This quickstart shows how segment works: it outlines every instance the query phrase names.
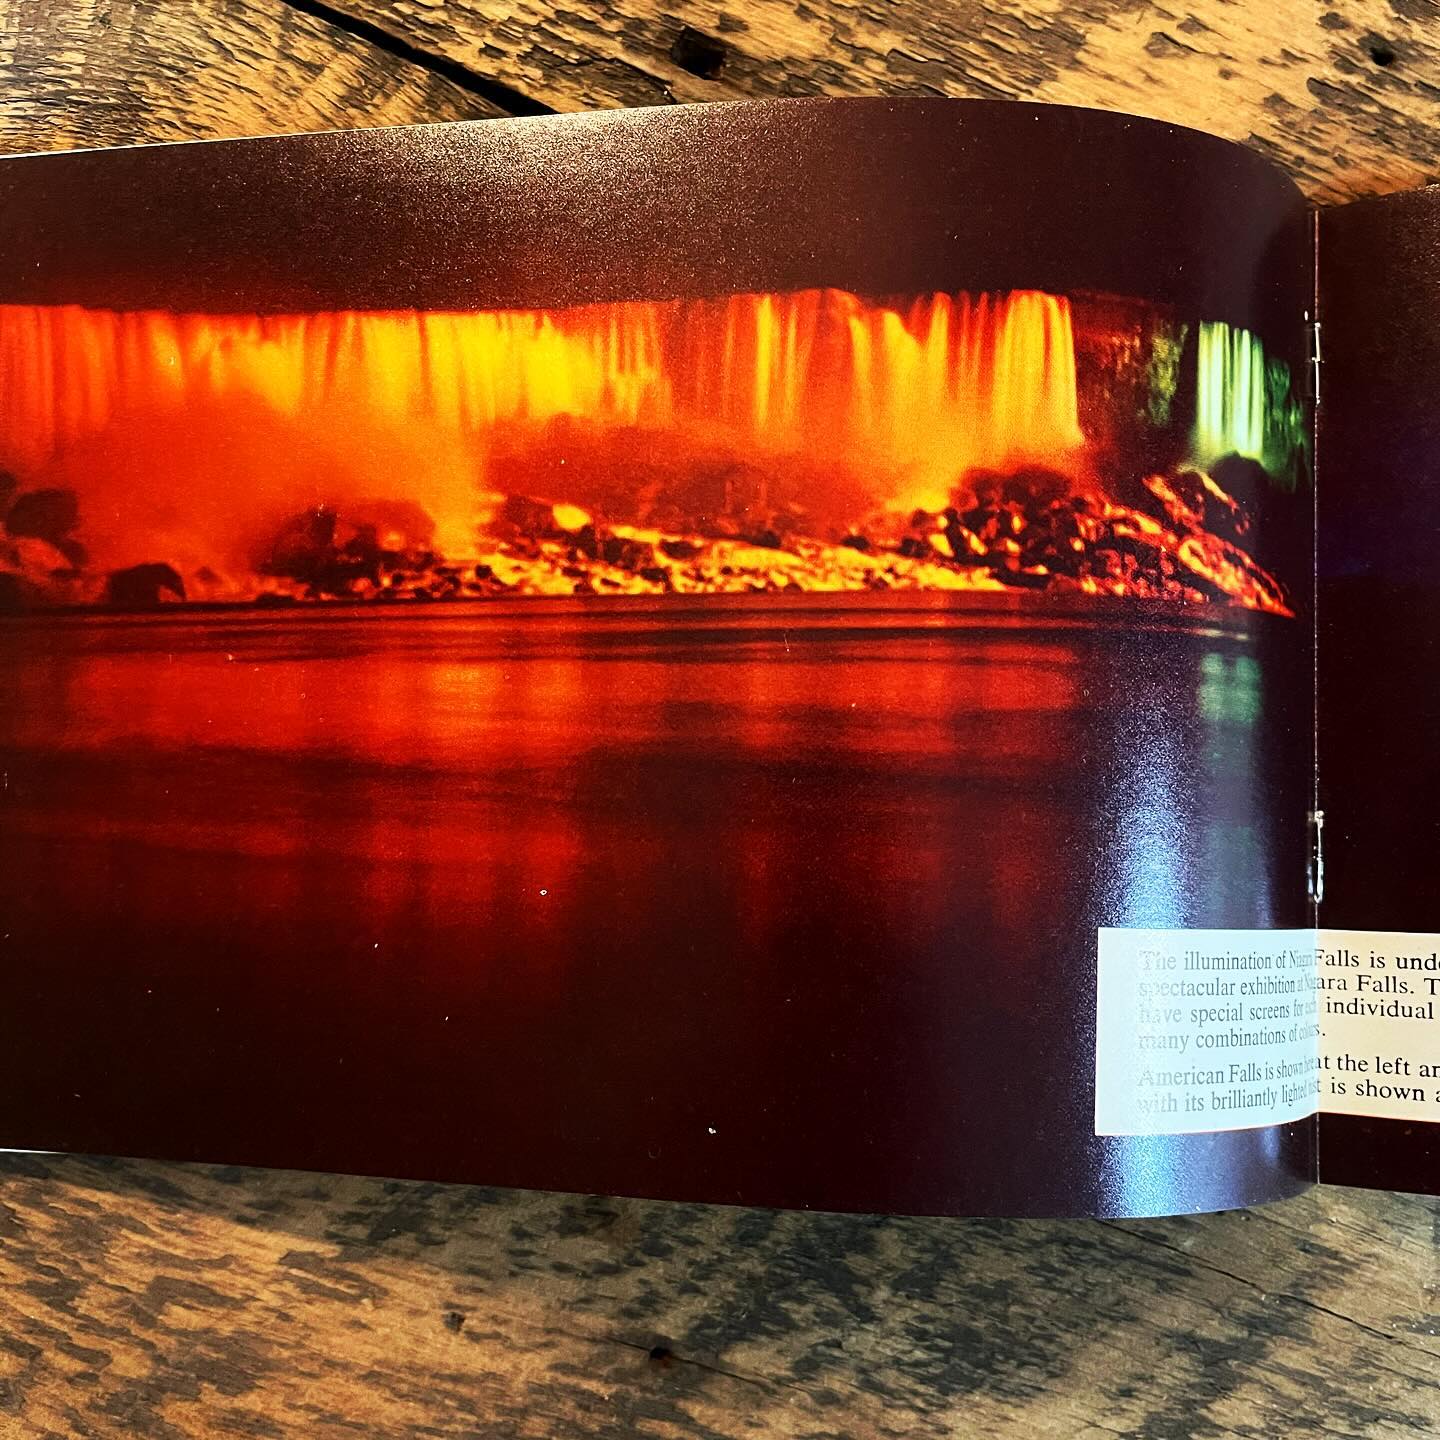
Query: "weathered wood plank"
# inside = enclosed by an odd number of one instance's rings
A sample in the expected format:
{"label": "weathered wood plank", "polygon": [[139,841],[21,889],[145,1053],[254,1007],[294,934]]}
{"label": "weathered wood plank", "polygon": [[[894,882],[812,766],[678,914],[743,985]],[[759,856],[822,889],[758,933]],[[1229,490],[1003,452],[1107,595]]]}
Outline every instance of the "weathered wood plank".
{"label": "weathered wood plank", "polygon": [[1183,6],[1063,0],[936,5],[917,0],[870,3],[792,3],[788,0],[676,0],[662,11],[642,0],[617,0],[556,11],[539,0],[462,0],[442,7],[419,0],[346,0],[345,10],[421,47],[496,78],[557,109],[803,94],[937,93],[954,96],[1017,97],[1120,109],[1186,124],[1254,145],[1285,165],[1315,196],[1331,199],[1428,183],[1440,174],[1440,7],[1431,0],[1355,0],[1342,4],[1297,0],[1248,6],[1219,0]]}
{"label": "weathered wood plank", "polygon": [[287,5],[256,0],[228,0],[218,5],[198,0],[137,0],[119,7],[97,0],[61,4],[46,0],[0,0],[0,151],[14,152],[404,123],[482,118],[500,113],[492,103],[433,70],[405,62]]}
{"label": "weathered wood plank", "polygon": [[[1199,1436],[1319,1433],[1384,1436],[1426,1433],[1440,1417],[1435,1316],[1417,1313],[1393,1284],[1374,1283],[1433,1245],[1434,1205],[1331,1189],[1275,1210],[1200,1219],[1108,1225],[1091,1222],[922,1221],[775,1213],[247,1171],[10,1156],[0,1169],[0,1416],[23,1417],[27,1433],[165,1435],[706,1436]],[[1295,1242],[1304,1236],[1344,1235],[1344,1244]]]}
{"label": "weathered wood plank", "polygon": [[[614,0],[577,10],[550,10],[539,0],[466,0],[441,6],[422,0],[345,0],[343,7],[278,0],[225,0],[215,5],[139,0],[118,15],[99,0],[0,0],[0,63],[25,81],[0,90],[0,147],[10,150],[474,117],[534,106],[563,109],[815,93],[921,93],[1020,97],[1117,108],[1189,124],[1254,145],[1288,167],[1315,197],[1330,200],[1428,183],[1440,170],[1440,2],[1359,0],[1344,4],[1291,0],[1257,7],[1216,0],[1183,8],[1073,0],[931,6],[914,0],[872,5],[785,3],[774,0],[680,0],[662,13],[640,0]],[[366,33],[355,34],[318,16],[333,15]],[[385,37],[409,59],[380,48],[373,36]]]}

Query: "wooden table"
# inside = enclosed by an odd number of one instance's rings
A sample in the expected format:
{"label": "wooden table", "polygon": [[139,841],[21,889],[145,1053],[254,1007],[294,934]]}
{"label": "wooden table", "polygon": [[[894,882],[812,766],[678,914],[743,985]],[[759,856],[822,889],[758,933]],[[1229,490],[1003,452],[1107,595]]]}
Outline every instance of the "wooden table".
{"label": "wooden table", "polygon": [[[1440,1425],[1440,1204],[1427,1200],[1330,1188],[1257,1212],[1152,1222],[925,1221],[787,1214],[215,1168],[15,1156],[0,1161],[0,1436],[350,1436],[1138,1436],[1415,1435]],[[0,150],[22,150],[491,116],[502,113],[822,92],[1016,96],[1108,106],[1192,124],[1251,144],[1287,165],[1314,197],[1332,200],[1440,179],[1440,8],[1434,1],[1198,0],[1175,10],[1128,0],[1035,0],[917,5],[880,0],[673,0],[664,13],[637,0],[552,10],[538,1],[223,0],[219,3],[0,0]]]}

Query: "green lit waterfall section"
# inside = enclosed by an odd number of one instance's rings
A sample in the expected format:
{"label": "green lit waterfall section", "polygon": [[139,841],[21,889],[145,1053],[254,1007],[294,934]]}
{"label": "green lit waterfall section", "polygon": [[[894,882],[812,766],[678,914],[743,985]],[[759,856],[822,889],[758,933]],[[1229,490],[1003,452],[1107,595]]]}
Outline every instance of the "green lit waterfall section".
{"label": "green lit waterfall section", "polygon": [[1226,455],[1239,455],[1259,462],[1278,482],[1293,485],[1304,467],[1308,446],[1304,407],[1294,394],[1289,367],[1282,361],[1268,358],[1260,339],[1249,330],[1216,320],[1200,323],[1197,334],[1197,388],[1195,421],[1192,442],[1193,459],[1204,468]]}
{"label": "green lit waterfall section", "polygon": [[1198,386],[1194,444],[1197,459],[1208,461],[1230,452],[1263,461],[1265,442],[1266,357],[1260,339],[1249,331],[1220,322],[1202,322],[1198,332]]}

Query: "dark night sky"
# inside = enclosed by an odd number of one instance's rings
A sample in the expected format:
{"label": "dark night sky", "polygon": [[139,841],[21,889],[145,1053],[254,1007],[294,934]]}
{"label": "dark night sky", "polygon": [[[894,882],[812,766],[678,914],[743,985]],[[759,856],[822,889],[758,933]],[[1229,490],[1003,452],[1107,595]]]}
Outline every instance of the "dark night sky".
{"label": "dark night sky", "polygon": [[833,285],[876,296],[934,290],[1032,288],[1127,293],[1256,327],[1281,349],[1303,302],[1302,196],[1278,170],[1248,150],[1178,127],[1093,111],[1005,102],[821,99],[649,110],[14,158],[0,165],[0,301],[219,312],[351,308],[482,308]]}

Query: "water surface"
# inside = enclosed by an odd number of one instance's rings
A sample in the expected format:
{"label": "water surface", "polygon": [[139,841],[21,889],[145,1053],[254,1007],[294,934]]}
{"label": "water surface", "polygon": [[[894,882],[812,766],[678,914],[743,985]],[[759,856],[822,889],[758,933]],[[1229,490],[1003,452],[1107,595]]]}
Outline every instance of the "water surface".
{"label": "water surface", "polygon": [[1309,721],[1273,656],[1280,629],[1139,620],[1126,606],[1036,612],[1010,600],[836,596],[797,600],[555,602],[16,619],[0,627],[1,898],[7,1003],[0,1025],[0,1141],[746,1202],[868,1208],[1045,1211],[1232,1202],[1282,1188],[1274,1134],[1106,1144],[1091,1136],[1095,925],[1282,925],[1303,923],[1289,869],[1304,857],[1274,817],[1303,811],[1303,771],[1287,747]]}

